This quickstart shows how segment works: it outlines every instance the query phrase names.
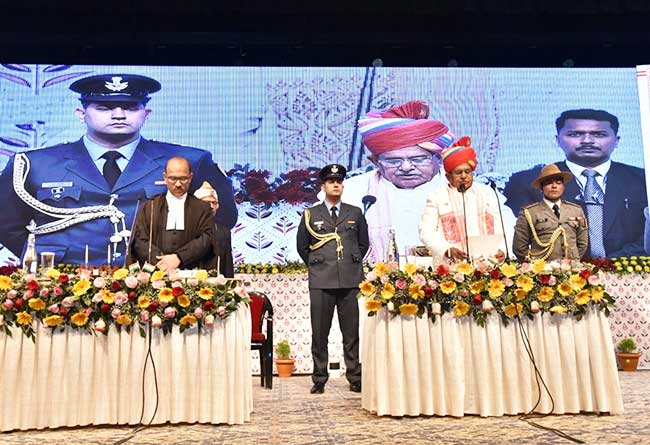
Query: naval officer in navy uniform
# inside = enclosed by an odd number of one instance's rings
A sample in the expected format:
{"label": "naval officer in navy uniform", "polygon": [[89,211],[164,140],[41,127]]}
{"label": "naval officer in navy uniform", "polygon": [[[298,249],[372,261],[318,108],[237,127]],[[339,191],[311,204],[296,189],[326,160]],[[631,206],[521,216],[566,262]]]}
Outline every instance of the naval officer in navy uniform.
{"label": "naval officer in navy uniform", "polygon": [[[231,229],[237,221],[237,212],[231,182],[213,162],[210,153],[204,150],[148,140],[141,137],[140,131],[152,111],[146,107],[151,95],[161,89],[160,83],[149,77],[125,74],[109,74],[86,77],[71,84],[70,89],[80,94],[81,107],[76,110],[76,115],[87,128],[86,134],[78,141],[26,152],[31,167],[25,178],[14,178],[13,170],[16,156],[12,157],[0,177],[0,209],[0,242],[16,254],[21,255],[24,250],[28,232],[25,228],[33,219],[38,227],[56,220],[38,209],[41,203],[52,207],[75,209],[91,206],[107,206],[113,197],[113,204],[126,215],[124,228],[119,222],[117,232],[122,232],[122,241],[113,239],[112,259],[121,264],[126,247],[124,230],[132,226],[136,209],[141,203],[166,190],[164,182],[159,179],[167,160],[175,156],[182,156],[190,162],[194,175],[189,188],[191,193],[206,180],[215,187],[220,197],[220,208],[215,218],[217,223]],[[115,222],[105,217],[70,225],[63,219],[58,231],[37,235],[37,250],[55,252],[55,262],[82,264],[85,260],[85,246],[89,245],[88,264],[104,264],[107,260],[107,247],[110,237],[116,235]],[[16,192],[16,187],[20,188],[21,198]]]}
{"label": "naval officer in navy uniform", "polygon": [[325,197],[323,202],[305,210],[298,229],[297,238],[297,250],[303,260],[308,266],[312,334],[313,380],[312,394],[324,393],[324,386],[328,379],[328,339],[334,310],[336,306],[342,335],[347,379],[353,392],[361,392],[361,368],[359,362],[359,314],[357,298],[359,284],[363,278],[362,261],[369,247],[369,239],[366,221],[360,208],[340,202],[346,170],[342,165],[332,164],[323,168],[319,175]]}

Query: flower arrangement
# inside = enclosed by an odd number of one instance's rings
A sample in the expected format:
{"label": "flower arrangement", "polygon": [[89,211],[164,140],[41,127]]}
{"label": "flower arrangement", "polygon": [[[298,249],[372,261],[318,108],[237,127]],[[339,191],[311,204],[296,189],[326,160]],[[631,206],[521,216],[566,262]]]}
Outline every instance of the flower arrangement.
{"label": "flower arrangement", "polygon": [[240,302],[249,303],[247,291],[235,280],[229,280],[221,276],[209,277],[207,271],[197,271],[194,278],[182,279],[177,272],[167,273],[157,270],[150,273],[143,271],[130,271],[124,268],[113,270],[91,270],[82,268],[73,273],[62,272],[58,269],[49,269],[44,280],[22,270],[18,270],[9,275],[0,275],[0,329],[11,336],[10,326],[19,326],[27,337],[34,337],[34,320],[52,329],[63,329],[67,327],[106,334],[111,326],[129,331],[137,325],[144,336],[144,326],[150,322],[154,328],[161,328],[165,334],[169,333],[174,325],[179,325],[181,332],[193,326],[212,328],[218,319],[224,319],[237,309]]}
{"label": "flower arrangement", "polygon": [[465,262],[422,269],[413,264],[406,264],[401,271],[395,263],[377,263],[360,285],[360,295],[367,298],[365,306],[371,317],[385,306],[392,317],[401,314],[422,316],[426,313],[434,322],[436,317],[448,312],[457,317],[471,316],[482,327],[489,316],[498,314],[506,325],[514,316],[522,315],[532,319],[537,313],[570,314],[580,320],[589,306],[594,306],[608,314],[615,301],[603,288],[601,273],[593,273],[594,266],[587,263],[565,261],[548,263],[540,259],[531,264],[504,263],[500,265],[482,261],[474,265]]}
{"label": "flower arrangement", "polygon": [[296,262],[278,263],[240,263],[235,266],[235,272],[241,274],[298,274],[307,273],[307,267],[303,262],[297,261]]}
{"label": "flower arrangement", "polygon": [[251,169],[249,164],[242,165],[236,164],[234,168],[228,171],[227,175],[232,179],[235,190],[235,199],[238,204],[245,201],[269,205],[284,201],[290,204],[312,203],[317,201],[317,194],[320,189],[320,183],[318,177],[319,170],[315,168],[299,169],[290,171],[270,180],[271,173],[267,170],[259,170]]}
{"label": "flower arrangement", "polygon": [[611,263],[611,270],[616,273],[622,274],[639,273],[650,273],[650,257],[646,256],[631,256],[627,257],[612,258],[609,260]]}

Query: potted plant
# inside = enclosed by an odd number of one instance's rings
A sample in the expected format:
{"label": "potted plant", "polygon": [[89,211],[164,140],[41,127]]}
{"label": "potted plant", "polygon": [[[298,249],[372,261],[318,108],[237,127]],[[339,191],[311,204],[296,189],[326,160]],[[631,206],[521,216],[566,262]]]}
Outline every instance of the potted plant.
{"label": "potted plant", "polygon": [[291,348],[288,340],[285,339],[278,342],[275,347],[275,360],[278,373],[278,376],[282,378],[291,376],[293,371],[294,365],[294,359],[290,357],[291,353]]}
{"label": "potted plant", "polygon": [[625,338],[620,341],[617,346],[618,351],[616,355],[619,366],[623,371],[634,371],[637,369],[639,358],[641,353],[635,351],[637,347],[636,342],[631,338]]}

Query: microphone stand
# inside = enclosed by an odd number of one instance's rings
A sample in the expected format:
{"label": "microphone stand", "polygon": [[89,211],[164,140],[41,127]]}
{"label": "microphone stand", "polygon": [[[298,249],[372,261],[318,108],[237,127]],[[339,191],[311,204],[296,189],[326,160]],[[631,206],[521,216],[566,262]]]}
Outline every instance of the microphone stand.
{"label": "microphone stand", "polygon": [[135,211],[132,223],[128,241],[125,240],[126,250],[124,257],[123,267],[127,267],[127,262],[131,248],[135,226],[137,219],[137,215],[142,196],[139,195],[136,202]]}
{"label": "microphone stand", "polygon": [[504,241],[506,251],[506,255],[505,260],[510,262],[508,243],[507,235],[506,235],[503,217],[502,212],[501,205],[498,194],[496,184],[494,181],[490,181],[490,186],[494,191],[497,202],[498,209],[502,230]]}
{"label": "microphone stand", "polygon": [[458,188],[462,196],[463,210],[463,218],[465,235],[466,253],[468,262],[473,263],[470,256],[469,247],[468,231],[467,226],[466,205],[465,196],[466,188],[465,184],[461,183]]}

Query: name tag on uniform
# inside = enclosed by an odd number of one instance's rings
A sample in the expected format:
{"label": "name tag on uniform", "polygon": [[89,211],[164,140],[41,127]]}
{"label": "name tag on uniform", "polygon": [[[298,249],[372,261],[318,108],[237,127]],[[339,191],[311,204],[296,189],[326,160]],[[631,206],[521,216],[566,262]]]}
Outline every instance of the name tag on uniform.
{"label": "name tag on uniform", "polygon": [[356,221],[352,220],[348,220],[347,223],[350,224],[356,224]]}
{"label": "name tag on uniform", "polygon": [[68,181],[65,182],[46,182],[42,183],[41,187],[44,188],[51,188],[68,187],[72,187],[74,182]]}
{"label": "name tag on uniform", "polygon": [[164,180],[156,180],[158,181],[154,181],[154,185],[159,186],[164,186],[166,184]]}

